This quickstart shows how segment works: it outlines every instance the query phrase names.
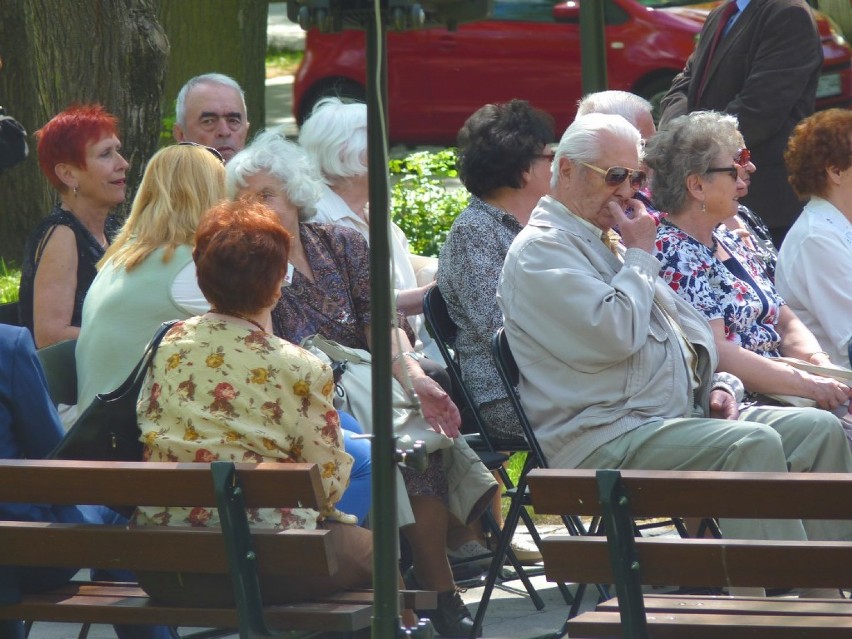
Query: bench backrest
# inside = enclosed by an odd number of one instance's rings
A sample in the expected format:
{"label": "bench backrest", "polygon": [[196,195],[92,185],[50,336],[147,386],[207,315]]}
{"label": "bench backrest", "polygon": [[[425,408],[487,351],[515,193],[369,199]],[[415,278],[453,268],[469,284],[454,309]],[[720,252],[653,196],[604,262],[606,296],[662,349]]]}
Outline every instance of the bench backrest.
{"label": "bench backrest", "polygon": [[619,591],[619,605],[624,606],[623,598],[641,601],[640,584],[709,587],[835,588],[848,586],[852,554],[852,542],[780,541],[729,539],[686,539],[674,536],[635,539],[632,523],[634,517],[688,517],[806,519],[852,519],[852,477],[842,474],[643,471],[612,471],[537,469],[527,476],[536,513],[602,516],[608,539],[597,537],[553,536],[545,539],[542,546],[546,574],[550,580],[624,584],[630,592]]}
{"label": "bench backrest", "polygon": [[[118,506],[195,506],[216,507],[224,495],[217,496],[213,468],[218,466],[220,490],[237,488],[247,507],[317,507],[323,493],[318,468],[312,464],[285,464],[175,463],[0,460],[0,502],[64,505],[87,504]],[[14,557],[16,565],[139,569],[209,573],[229,573],[225,539],[219,528],[93,526],[73,524],[3,521],[0,525],[0,547],[5,557]],[[251,529],[251,538],[258,558],[257,569],[260,574],[332,574],[338,568],[325,530],[300,530],[280,531]]]}

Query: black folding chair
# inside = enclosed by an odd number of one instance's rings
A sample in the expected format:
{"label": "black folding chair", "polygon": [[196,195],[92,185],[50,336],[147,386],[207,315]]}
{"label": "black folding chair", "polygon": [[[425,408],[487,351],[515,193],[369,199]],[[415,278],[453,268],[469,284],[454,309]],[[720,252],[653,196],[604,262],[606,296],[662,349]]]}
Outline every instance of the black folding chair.
{"label": "black folding chair", "polygon": [[[458,328],[450,316],[443,295],[437,287],[433,287],[424,295],[424,315],[429,329],[442,353],[453,384],[455,398],[466,422],[465,431],[478,433],[472,446],[480,453],[522,452],[529,454],[530,449],[523,438],[508,439],[491,436],[463,380],[455,346]],[[505,488],[503,496],[509,500],[509,512],[518,512],[510,526],[507,518],[501,531],[492,518],[490,527],[498,543],[498,548],[494,551],[474,623],[473,636],[477,634],[482,624],[492,594],[507,557],[529,594],[537,610],[544,608],[544,602],[529,580],[529,573],[518,560],[510,545],[519,519],[523,520],[537,546],[540,538],[531,517],[523,506],[529,504],[528,494],[514,485],[502,464],[500,466],[488,468],[498,473]],[[522,475],[536,465],[528,454]],[[570,594],[567,590],[563,594],[570,600]]]}

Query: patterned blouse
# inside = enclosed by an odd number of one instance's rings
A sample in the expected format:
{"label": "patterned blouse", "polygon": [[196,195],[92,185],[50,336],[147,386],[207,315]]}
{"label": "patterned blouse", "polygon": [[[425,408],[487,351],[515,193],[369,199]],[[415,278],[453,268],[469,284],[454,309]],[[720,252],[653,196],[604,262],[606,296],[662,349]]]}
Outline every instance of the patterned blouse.
{"label": "patterned blouse", "polygon": [[665,222],[657,229],[656,256],[663,264],[660,274],[670,287],[702,313],[709,320],[723,318],[726,338],[744,348],[769,357],[779,356],[781,337],[777,330],[781,307],[786,303],[777,293],[761,262],[753,258],[740,240],[722,225],[714,231],[714,238],[731,256],[723,262],[714,256],[714,251],[670,223]]}
{"label": "patterned blouse", "polygon": [[[247,329],[222,320],[194,317],[175,325],[162,340],[140,395],[137,410],[145,461],[206,462],[223,459],[238,462],[311,462],[319,465],[327,500],[321,514],[306,508],[250,509],[249,524],[263,528],[295,528],[314,529],[319,515],[330,515],[347,486],[353,460],[344,450],[338,415],[332,404],[333,381],[330,368],[305,350],[260,331]],[[135,517],[137,525],[217,526],[219,522],[216,508],[148,507],[138,509]]]}
{"label": "patterned blouse", "polygon": [[[272,313],[273,332],[280,337],[298,345],[306,337],[317,334],[349,347],[369,350],[365,330],[371,325],[369,246],[358,231],[330,224],[300,224],[300,239],[315,279],[314,283],[298,271],[294,271],[292,285],[282,288],[282,295]],[[404,315],[398,314],[398,325],[406,329],[413,344],[414,337]]]}
{"label": "patterned blouse", "polygon": [[449,314],[458,327],[456,347],[464,381],[477,405],[506,397],[491,357],[491,339],[495,331],[503,325],[503,316],[496,299],[496,289],[507,251],[522,227],[516,218],[502,210],[487,203],[472,195],[468,205],[454,222],[441,251],[437,279],[439,287],[447,303]]}

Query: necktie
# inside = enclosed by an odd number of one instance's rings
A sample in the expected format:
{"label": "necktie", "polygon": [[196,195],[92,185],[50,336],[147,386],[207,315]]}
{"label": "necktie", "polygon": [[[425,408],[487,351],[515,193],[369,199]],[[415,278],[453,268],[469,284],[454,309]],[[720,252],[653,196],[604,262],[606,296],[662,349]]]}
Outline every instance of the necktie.
{"label": "necktie", "polygon": [[730,0],[723,8],[717,25],[706,61],[696,97],[696,102],[699,103],[705,87],[708,77],[710,68],[718,45],[721,40],[727,25],[733,15],[739,10],[735,0]]}
{"label": "necktie", "polygon": [[610,229],[601,233],[601,240],[616,257],[620,256],[619,248],[621,244],[619,235],[614,231]]}

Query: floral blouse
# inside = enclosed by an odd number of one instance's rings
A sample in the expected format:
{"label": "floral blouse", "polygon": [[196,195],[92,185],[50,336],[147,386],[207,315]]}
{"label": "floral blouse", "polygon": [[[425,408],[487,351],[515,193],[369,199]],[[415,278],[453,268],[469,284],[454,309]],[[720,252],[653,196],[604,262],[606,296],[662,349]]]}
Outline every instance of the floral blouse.
{"label": "floral blouse", "polygon": [[[365,330],[371,325],[369,245],[357,231],[330,224],[300,224],[300,240],[316,281],[312,282],[299,271],[294,272],[291,286],[282,287],[282,295],[272,313],[273,330],[276,335],[298,345],[306,337],[317,334],[349,347],[369,350]],[[397,325],[405,329],[414,344],[414,336],[404,315],[398,314]]]}
{"label": "floral blouse", "polygon": [[737,237],[723,226],[718,227],[714,233],[715,240],[732,256],[723,262],[716,258],[713,251],[674,225],[664,222],[657,230],[656,257],[663,263],[660,275],[671,288],[703,314],[709,320],[723,318],[726,338],[744,348],[769,357],[779,356],[781,337],[777,330],[781,306],[786,303],[778,294],[760,262],[756,261]]}
{"label": "floral blouse", "polygon": [[[338,414],[332,404],[333,381],[330,368],[305,350],[263,332],[238,326],[223,320],[194,317],[175,325],[162,340],[138,400],[137,413],[145,461],[208,462],[221,459],[237,462],[317,463],[327,498],[322,513],[306,508],[249,509],[249,524],[263,528],[316,528],[317,517],[331,514],[348,484],[353,458],[344,452]],[[217,526],[219,522],[216,508],[140,507],[135,515],[136,525]]]}

